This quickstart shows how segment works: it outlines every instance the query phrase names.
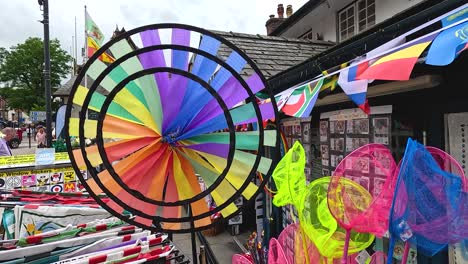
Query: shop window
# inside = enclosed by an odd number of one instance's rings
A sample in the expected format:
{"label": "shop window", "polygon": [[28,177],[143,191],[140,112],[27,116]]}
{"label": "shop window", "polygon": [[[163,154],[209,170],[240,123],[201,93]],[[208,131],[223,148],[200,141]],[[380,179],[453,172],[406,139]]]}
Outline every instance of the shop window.
{"label": "shop window", "polygon": [[338,12],[338,32],[339,40],[343,41],[369,28],[374,25],[376,20],[375,15],[375,0],[359,0],[350,5],[342,10]]}

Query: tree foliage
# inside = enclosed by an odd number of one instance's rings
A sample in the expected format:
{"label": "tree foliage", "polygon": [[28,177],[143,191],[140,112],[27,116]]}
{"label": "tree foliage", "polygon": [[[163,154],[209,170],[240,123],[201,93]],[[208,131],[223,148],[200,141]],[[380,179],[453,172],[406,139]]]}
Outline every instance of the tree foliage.
{"label": "tree foliage", "polygon": [[[38,107],[45,106],[45,93],[43,73],[44,67],[44,60],[43,41],[39,38],[28,38],[25,42],[12,47],[8,52],[5,48],[0,48],[0,83],[1,81],[0,95],[6,98],[10,107],[22,109],[28,112],[34,107]],[[51,74],[51,81],[52,93],[59,87],[61,80],[69,74],[71,68],[69,64],[72,58],[67,52],[60,47],[60,43],[56,38],[50,42]]]}

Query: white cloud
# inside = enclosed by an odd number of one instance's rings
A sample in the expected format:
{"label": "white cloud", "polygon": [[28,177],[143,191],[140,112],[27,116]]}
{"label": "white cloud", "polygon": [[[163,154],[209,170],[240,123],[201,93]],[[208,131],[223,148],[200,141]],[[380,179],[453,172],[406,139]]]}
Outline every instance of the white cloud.
{"label": "white cloud", "polygon": [[[292,4],[295,11],[307,1],[305,0],[289,0],[285,1],[273,0],[238,0],[234,1],[218,0],[175,0],[171,1],[139,0],[49,0],[50,18],[50,32],[51,38],[58,38],[65,50],[69,51],[72,46],[72,37],[74,33],[74,22],[76,16],[77,26],[77,40],[79,49],[84,43],[84,5],[86,5],[89,13],[108,40],[117,25],[128,29],[149,24],[160,23],[183,23],[208,29],[258,34],[266,34],[265,23],[270,14],[276,14],[277,4],[282,3],[286,9],[287,4]],[[42,14],[36,0],[15,0],[13,1],[1,1],[0,21],[4,22],[0,30],[0,47],[9,47],[22,42],[29,37],[43,37],[43,25],[37,21],[42,19]]]}

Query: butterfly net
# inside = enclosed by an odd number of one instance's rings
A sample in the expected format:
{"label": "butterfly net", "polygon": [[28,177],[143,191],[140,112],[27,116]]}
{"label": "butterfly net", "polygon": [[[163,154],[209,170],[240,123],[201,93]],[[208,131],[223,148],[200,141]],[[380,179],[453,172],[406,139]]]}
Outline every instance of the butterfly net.
{"label": "butterfly net", "polygon": [[[314,181],[307,187],[302,204],[299,211],[299,215],[302,228],[309,238],[316,246],[322,256],[329,258],[340,258],[343,254],[346,231],[338,225],[337,220],[334,218],[329,209],[334,208],[336,214],[341,214],[343,218],[347,218],[348,212],[352,214],[354,210],[360,210],[368,205],[370,200],[370,195],[363,187],[356,183],[345,178],[337,183],[334,190],[341,195],[336,195],[336,200],[331,200],[332,204],[328,205],[327,196],[331,179],[330,177],[324,177]],[[372,234],[364,233],[351,232],[348,252],[353,253],[358,252],[368,247],[373,241],[374,237]]]}
{"label": "butterfly net", "polygon": [[232,256],[232,264],[252,264],[254,263],[242,255],[238,254],[236,254]]}
{"label": "butterfly net", "polygon": [[[320,263],[320,254],[314,244],[310,240],[302,231],[299,224],[295,223],[287,226],[281,233],[278,238],[278,242],[282,245],[286,258],[289,263],[303,264],[307,263],[306,260],[306,253],[309,259],[309,263]],[[304,248],[304,242],[307,245]]]}
{"label": "butterfly net", "polygon": [[[328,195],[330,210],[341,226],[347,229],[353,229],[359,232],[373,233],[381,238],[388,229],[388,217],[392,201],[396,179],[395,171],[397,167],[390,151],[386,146],[379,144],[368,144],[357,149],[345,157],[337,167],[333,174]],[[366,195],[362,195],[351,185],[348,187],[340,181],[348,179],[353,181],[360,185],[369,192],[371,196]]]}
{"label": "butterfly net", "polygon": [[286,264],[293,263],[288,261],[286,257],[282,247],[278,240],[274,238],[272,238],[269,243],[268,259],[268,263],[271,264]]}
{"label": "butterfly net", "polygon": [[273,200],[273,204],[276,206],[284,206],[290,204],[294,204],[296,207],[300,202],[300,197],[306,187],[306,181],[304,173],[306,155],[302,146],[297,140],[292,147],[284,156],[277,165],[272,176],[275,182],[277,188],[277,192]]}
{"label": "butterfly net", "polygon": [[[418,252],[428,256],[432,256],[444,248],[450,243],[454,243],[468,237],[468,222],[464,221],[468,218],[467,201],[467,194],[464,190],[464,178],[443,170],[439,164],[445,164],[438,154],[434,156],[422,145],[409,138],[404,157],[401,164],[390,216],[391,248],[397,238],[418,246]],[[389,250],[391,259],[392,250]]]}

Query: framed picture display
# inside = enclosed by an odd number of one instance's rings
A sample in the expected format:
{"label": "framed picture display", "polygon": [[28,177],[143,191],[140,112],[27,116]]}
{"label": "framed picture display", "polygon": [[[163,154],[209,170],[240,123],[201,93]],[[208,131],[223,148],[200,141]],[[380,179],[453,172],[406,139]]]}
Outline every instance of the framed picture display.
{"label": "framed picture display", "polygon": [[[391,137],[391,118],[392,106],[378,106],[371,109],[371,115],[367,115],[359,109],[347,109],[330,112],[322,113],[320,117],[319,129],[320,137],[320,149],[322,161],[322,174],[333,173],[334,170],[347,155],[358,148],[371,143],[377,143],[390,145]],[[376,193],[380,193],[382,186],[378,178],[375,182],[371,182],[367,179],[364,176],[369,173],[369,169],[365,161],[357,160],[350,162],[354,164],[346,164],[346,166],[353,166],[349,169],[358,173],[352,175],[357,182]],[[385,176],[385,170],[380,173]],[[358,175],[364,174],[362,177]]]}

